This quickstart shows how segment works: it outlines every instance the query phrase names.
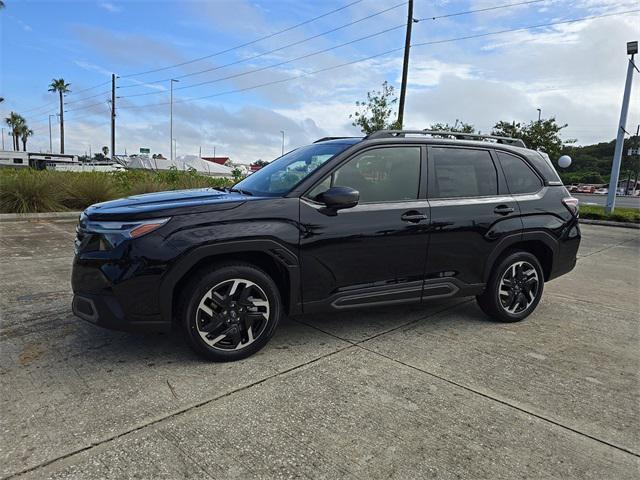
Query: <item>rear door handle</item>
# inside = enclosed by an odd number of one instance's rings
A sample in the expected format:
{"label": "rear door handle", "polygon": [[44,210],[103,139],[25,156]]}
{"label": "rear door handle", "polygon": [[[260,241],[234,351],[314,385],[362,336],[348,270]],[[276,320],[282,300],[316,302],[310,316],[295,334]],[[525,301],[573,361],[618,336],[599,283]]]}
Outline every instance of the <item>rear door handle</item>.
{"label": "rear door handle", "polygon": [[401,220],[404,221],[414,223],[418,223],[423,220],[427,220],[428,216],[417,211],[408,211],[401,215]]}
{"label": "rear door handle", "polygon": [[500,205],[494,208],[494,213],[496,213],[502,215],[506,215],[514,212],[514,208],[507,205]]}

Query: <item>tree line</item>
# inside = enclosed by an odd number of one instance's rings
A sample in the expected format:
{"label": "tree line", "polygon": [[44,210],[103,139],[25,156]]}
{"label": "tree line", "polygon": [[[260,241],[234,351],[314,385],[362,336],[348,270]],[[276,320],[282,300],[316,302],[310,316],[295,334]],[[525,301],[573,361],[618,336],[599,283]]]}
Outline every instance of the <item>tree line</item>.
{"label": "tree line", "polygon": [[[557,123],[554,116],[524,123],[511,121],[497,121],[491,130],[490,135],[522,139],[527,147],[544,151],[554,161],[564,154],[570,155],[573,161],[570,167],[559,172],[565,184],[580,183],[605,184],[609,179],[615,143],[614,141],[585,146],[574,146],[576,139],[562,139],[561,132],[569,125]],[[381,89],[368,92],[366,101],[356,101],[356,110],[350,117],[353,126],[359,127],[364,135],[385,129],[401,129],[395,115],[395,105],[397,101],[394,88],[385,81]],[[471,124],[456,121],[454,125],[446,123],[435,123],[430,126],[429,130],[462,133],[481,133]],[[621,177],[637,177],[640,170],[640,156],[623,155],[621,170]],[[625,142],[625,153],[629,147],[640,148],[640,137],[633,136]]]}

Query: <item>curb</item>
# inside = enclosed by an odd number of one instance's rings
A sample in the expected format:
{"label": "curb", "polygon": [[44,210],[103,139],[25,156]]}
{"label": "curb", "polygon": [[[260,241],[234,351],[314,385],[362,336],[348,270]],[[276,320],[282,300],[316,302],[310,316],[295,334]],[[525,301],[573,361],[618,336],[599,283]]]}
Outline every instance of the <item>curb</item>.
{"label": "curb", "polygon": [[56,212],[38,213],[18,214],[12,213],[0,214],[0,223],[4,222],[21,221],[57,220],[77,220],[81,212]]}
{"label": "curb", "polygon": [[580,218],[579,220],[580,224],[594,225],[614,227],[636,229],[640,229],[640,224],[636,223],[624,222],[610,221],[606,220],[584,219]]}

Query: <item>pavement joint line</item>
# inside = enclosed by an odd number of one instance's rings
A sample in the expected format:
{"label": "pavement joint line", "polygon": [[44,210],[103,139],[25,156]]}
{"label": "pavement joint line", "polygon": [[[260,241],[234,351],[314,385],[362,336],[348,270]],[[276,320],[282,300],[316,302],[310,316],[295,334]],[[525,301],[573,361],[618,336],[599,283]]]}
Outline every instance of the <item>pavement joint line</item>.
{"label": "pavement joint line", "polygon": [[640,453],[635,452],[625,447],[620,446],[576,429],[523,408],[501,399],[436,374],[381,353],[370,349],[365,346],[359,344],[354,346],[356,347],[394,362],[402,365],[406,367],[423,373],[485,398],[539,419],[573,433],[587,438],[615,449],[640,458]]}
{"label": "pavement joint line", "polygon": [[215,480],[215,477],[211,476],[207,470],[194,458],[186,451],[176,442],[175,442],[168,436],[162,431],[158,431],[158,434],[170,444],[179,451],[196,466],[208,479]]}
{"label": "pavement joint line", "polygon": [[577,301],[601,307],[624,312],[637,314],[638,310],[624,308],[618,306],[608,305],[572,296],[553,292],[545,292],[545,295],[549,295],[564,299],[572,300],[573,301]]}
{"label": "pavement joint line", "polygon": [[38,464],[10,474],[0,480],[9,480],[46,467],[95,448],[101,447],[116,440],[177,417],[219,400],[249,389],[271,380],[306,367],[354,347],[353,343],[313,359],[267,376],[261,379],[246,385],[241,386],[223,394],[184,407],[160,417],[151,420],[127,430],[96,441],[55,458],[41,462]]}
{"label": "pavement joint line", "polygon": [[479,391],[436,374],[393,358],[384,354],[370,349],[363,345],[364,342],[368,342],[380,336],[425,319],[431,316],[470,302],[470,300],[449,307],[412,321],[387,331],[361,341],[355,342],[342,338],[337,335],[325,331],[313,325],[307,325],[335,338],[351,343],[355,347],[366,351],[433,377],[470,392],[509,407],[576,434],[640,458],[640,454],[621,446],[612,443],[558,422],[513,404],[507,401]]}
{"label": "pavement joint line", "polygon": [[580,255],[579,254],[578,259],[586,258],[596,254],[601,253],[612,248],[618,247],[623,245],[626,243],[633,242],[637,240],[637,239],[633,238],[635,239],[629,239],[613,245],[608,246],[594,252],[589,253],[584,255]]}

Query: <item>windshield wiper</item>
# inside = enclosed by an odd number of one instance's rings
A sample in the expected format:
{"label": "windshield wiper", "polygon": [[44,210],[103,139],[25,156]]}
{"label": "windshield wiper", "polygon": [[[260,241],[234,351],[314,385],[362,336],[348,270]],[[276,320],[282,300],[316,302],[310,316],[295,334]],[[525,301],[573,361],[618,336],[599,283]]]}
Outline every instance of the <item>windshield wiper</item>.
{"label": "windshield wiper", "polygon": [[253,194],[253,193],[247,190],[236,188],[235,187],[228,190],[230,192],[235,192],[250,196],[254,195]]}

